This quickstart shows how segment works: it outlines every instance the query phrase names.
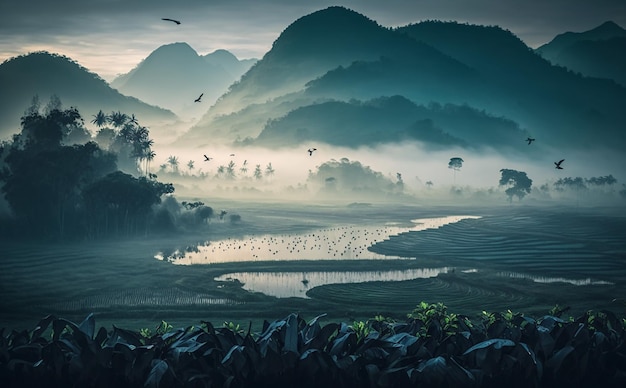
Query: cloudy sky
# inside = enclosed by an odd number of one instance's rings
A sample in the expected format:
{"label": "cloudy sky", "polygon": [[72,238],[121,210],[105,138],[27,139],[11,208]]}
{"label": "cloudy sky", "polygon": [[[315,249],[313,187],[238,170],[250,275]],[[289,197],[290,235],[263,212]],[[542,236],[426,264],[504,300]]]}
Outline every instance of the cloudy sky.
{"label": "cloudy sky", "polygon": [[[581,32],[595,27],[609,19],[626,28],[626,0],[359,0],[337,1],[314,0],[38,0],[0,0],[0,61],[33,51],[44,50],[68,56],[109,81],[117,74],[128,72],[152,51],[164,44],[183,41],[188,43],[200,54],[206,54],[218,49],[227,49],[240,58],[260,58],[270,49],[273,42],[287,26],[300,17],[331,5],[342,5],[361,13],[388,28],[431,19],[487,25],[497,25],[511,31],[533,48],[549,41],[557,34],[567,31]],[[161,21],[162,16],[182,20],[181,26]]]}

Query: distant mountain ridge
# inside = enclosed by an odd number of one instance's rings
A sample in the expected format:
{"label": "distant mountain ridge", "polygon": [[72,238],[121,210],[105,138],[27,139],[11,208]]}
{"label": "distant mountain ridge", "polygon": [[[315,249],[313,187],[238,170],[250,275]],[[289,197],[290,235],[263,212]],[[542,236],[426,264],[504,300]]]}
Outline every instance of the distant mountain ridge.
{"label": "distant mountain ridge", "polygon": [[67,57],[42,51],[11,58],[0,65],[0,138],[6,138],[20,130],[20,118],[25,110],[30,106],[33,97],[37,94],[44,105],[51,95],[57,95],[65,107],[76,106],[86,121],[100,110],[105,112],[118,111],[135,114],[145,123],[152,121],[173,121],[178,118],[170,111],[149,105],[135,98],[126,96],[113,89],[101,78]]}
{"label": "distant mountain ridge", "polygon": [[626,30],[613,22],[608,21],[594,29],[581,33],[568,32],[557,36],[550,42],[536,49],[536,52],[556,65],[562,66],[587,76],[611,79],[626,87]]}
{"label": "distant mountain ridge", "polygon": [[481,74],[488,88],[488,102],[468,100],[470,105],[513,119],[533,132],[537,128],[546,133],[541,137],[556,143],[575,144],[579,147],[587,145],[601,137],[608,143],[617,140],[626,142],[624,134],[603,131],[624,119],[624,111],[615,107],[615,101],[621,100],[626,101],[626,90],[604,81],[587,79],[552,65],[524,44],[520,39],[510,32],[500,28],[462,24],[454,22],[425,22],[400,28],[397,30],[424,42],[470,66]]}
{"label": "distant mountain ridge", "polygon": [[[498,27],[488,27],[448,22],[426,22],[393,29],[383,27],[364,16],[343,7],[329,7],[296,20],[277,38],[271,50],[244,75],[189,132],[179,139],[179,144],[195,144],[206,139],[238,140],[273,137],[278,140],[280,123],[291,122],[307,130],[307,136],[333,143],[331,132],[325,127],[334,116],[320,107],[333,107],[326,102],[359,102],[399,95],[417,104],[465,105],[494,117],[502,117],[512,121],[523,132],[541,138],[545,145],[585,148],[591,145],[613,148],[626,146],[626,89],[609,81],[587,78],[550,64],[510,32]],[[348,138],[360,137],[359,126],[343,122],[335,128]],[[301,136],[293,136],[293,129],[286,125],[281,127],[286,139],[296,143]],[[483,136],[482,141],[485,146],[496,146],[493,137]],[[454,133],[453,137],[464,140],[471,134]],[[465,131],[478,131],[467,125]]]}
{"label": "distant mountain ridge", "polygon": [[[517,141],[530,135],[510,120],[494,117],[466,106],[432,104],[428,106],[418,105],[402,96],[380,97],[369,101],[329,101],[310,105],[293,110],[285,116],[269,122],[253,144],[269,146],[287,146],[297,143],[323,142],[334,145],[354,148],[359,146],[389,143],[399,143],[403,141],[421,141],[431,148],[462,147],[480,149],[483,145],[482,139],[490,137],[490,146],[504,146],[510,148],[513,143],[519,149],[525,148],[527,144]],[[352,129],[358,127],[358,137]],[[476,128],[468,132],[467,127]]]}
{"label": "distant mountain ridge", "polygon": [[[270,51],[246,73],[242,76],[241,81],[233,85],[230,89],[200,121],[194,128],[205,128],[217,117],[234,112],[254,104],[264,104],[269,100],[280,98],[290,93],[297,93],[303,90],[307,83],[325,75],[329,71],[350,65],[355,62],[370,62],[388,58],[394,60],[409,55],[417,61],[413,63],[428,67],[433,70],[445,68],[459,74],[471,72],[465,65],[444,55],[427,45],[396,33],[379,25],[367,17],[345,8],[334,6],[305,16],[290,24],[275,41]],[[192,128],[191,135],[196,131]]]}
{"label": "distant mountain ridge", "polygon": [[[111,82],[111,86],[125,94],[134,96],[151,104],[168,108],[183,116],[200,116],[227,90],[230,85],[241,77],[256,60],[239,60],[231,53],[225,50],[219,50],[201,57],[188,43],[179,42],[160,46],[128,73],[119,76]],[[202,104],[195,104],[194,100],[203,93]]]}

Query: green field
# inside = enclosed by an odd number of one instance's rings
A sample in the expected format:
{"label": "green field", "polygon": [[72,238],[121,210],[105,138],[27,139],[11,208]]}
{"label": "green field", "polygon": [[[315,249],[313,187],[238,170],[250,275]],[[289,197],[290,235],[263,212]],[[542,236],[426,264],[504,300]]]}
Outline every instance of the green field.
{"label": "green field", "polygon": [[[91,312],[95,313],[97,324],[110,328],[112,324],[129,329],[152,328],[164,319],[175,326],[188,326],[206,320],[219,324],[230,321],[259,328],[264,319],[274,320],[298,311],[306,320],[324,313],[332,321],[366,319],[379,314],[401,319],[420,301],[443,302],[454,312],[474,315],[482,311],[503,311],[507,309],[541,315],[556,304],[572,306],[572,315],[590,309],[611,309],[617,313],[624,312],[624,303],[620,300],[626,293],[626,218],[622,209],[576,209],[509,206],[490,208],[400,206],[394,205],[349,206],[221,203],[223,207],[242,215],[242,223],[213,222],[205,229],[179,235],[155,236],[147,239],[63,244],[16,243],[3,241],[0,250],[0,328],[32,328],[40,318],[50,313],[78,321]],[[436,229],[404,233],[374,245],[370,250],[380,254],[407,257],[403,259],[367,260],[292,260],[244,262],[184,266],[154,259],[157,253],[192,247],[197,243],[264,234],[278,235],[308,233],[340,225],[410,225],[410,220],[459,214],[480,216]],[[436,277],[392,282],[381,281],[350,284],[333,284],[310,288],[306,298],[277,298],[244,290],[239,282],[218,282],[213,279],[223,274],[242,272],[377,271],[451,267],[449,272]]]}

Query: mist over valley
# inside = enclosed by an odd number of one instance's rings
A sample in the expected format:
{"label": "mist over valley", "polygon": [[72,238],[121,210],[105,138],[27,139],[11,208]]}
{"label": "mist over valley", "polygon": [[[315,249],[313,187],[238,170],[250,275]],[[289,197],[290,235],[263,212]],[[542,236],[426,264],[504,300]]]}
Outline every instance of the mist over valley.
{"label": "mist over valley", "polygon": [[[622,75],[624,29],[610,20],[587,32],[564,32],[534,50],[504,26],[430,20],[389,27],[346,7],[332,6],[303,15],[286,26],[262,58],[239,58],[225,47],[202,54],[185,41],[154,42],[155,49],[132,69],[107,81],[67,56],[39,50],[0,63],[0,327],[18,330],[51,313],[77,323],[90,314],[83,324],[66,324],[76,333],[97,322],[130,329],[142,350],[151,336],[150,326],[160,335],[200,320],[207,334],[223,333],[205,322],[212,321],[235,333],[270,332],[294,323],[270,324],[266,320],[296,313],[315,322],[349,321],[346,337],[357,336],[355,327],[418,321],[417,312],[434,307],[481,319],[486,328],[502,318],[509,323],[549,315],[554,327],[567,323],[565,312],[574,315],[610,310],[623,316],[626,291],[626,153],[626,88]],[[179,28],[186,20],[161,18],[168,28]],[[339,328],[326,338],[341,342]]]}

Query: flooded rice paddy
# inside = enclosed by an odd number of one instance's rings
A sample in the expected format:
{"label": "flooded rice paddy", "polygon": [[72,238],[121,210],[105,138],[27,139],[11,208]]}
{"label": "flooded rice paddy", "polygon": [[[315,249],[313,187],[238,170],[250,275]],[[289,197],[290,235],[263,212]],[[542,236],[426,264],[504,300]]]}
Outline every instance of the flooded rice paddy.
{"label": "flooded rice paddy", "polygon": [[451,311],[468,314],[509,309],[540,315],[556,304],[572,306],[572,312],[603,308],[625,313],[625,306],[619,303],[626,293],[626,215],[622,208],[609,210],[526,207],[468,208],[430,208],[384,205],[355,209],[343,207],[306,208],[266,204],[236,208],[244,222],[236,224],[214,222],[193,235],[177,235],[135,240],[64,244],[27,244],[4,241],[0,247],[0,327],[30,327],[48,313],[79,320],[92,311],[100,323],[132,328],[149,327],[163,319],[181,325],[198,323],[199,319],[245,323],[276,319],[295,311],[311,317],[326,313],[329,319],[366,319],[379,314],[402,317],[421,301],[445,303]]}
{"label": "flooded rice paddy", "polygon": [[240,238],[229,238],[203,244],[184,251],[177,251],[166,257],[161,251],[154,256],[160,260],[166,260],[174,264],[183,265],[249,262],[258,261],[340,260],[365,259],[371,260],[399,259],[403,256],[391,256],[372,252],[368,249],[377,243],[404,232],[434,229],[465,219],[480,218],[476,216],[445,216],[443,217],[417,219],[411,221],[414,225],[410,227],[403,227],[390,224],[374,226],[345,225],[329,228],[318,229],[308,233],[294,234],[281,234],[277,235],[267,234],[257,236],[253,235]]}

